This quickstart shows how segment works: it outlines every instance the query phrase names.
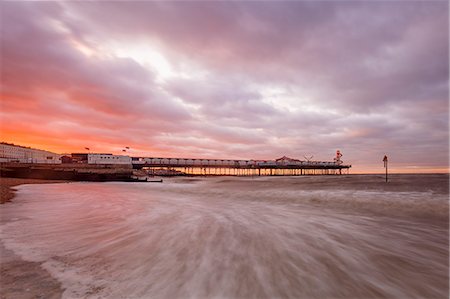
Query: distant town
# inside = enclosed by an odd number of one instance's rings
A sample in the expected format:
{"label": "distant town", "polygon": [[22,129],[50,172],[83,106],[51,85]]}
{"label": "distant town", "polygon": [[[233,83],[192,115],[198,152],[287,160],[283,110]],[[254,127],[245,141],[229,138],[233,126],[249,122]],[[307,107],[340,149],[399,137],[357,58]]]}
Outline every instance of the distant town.
{"label": "distant town", "polygon": [[272,160],[245,160],[185,158],[150,157],[132,157],[128,155],[116,155],[109,153],[93,153],[89,152],[81,153],[59,154],[44,150],[2,142],[0,146],[0,160],[2,176],[13,176],[39,178],[43,177],[82,180],[146,180],[150,176],[201,175],[263,176],[268,175],[331,175],[348,173],[351,165],[345,165],[341,159],[342,155],[338,149],[333,161],[317,161],[293,159],[285,156]]}

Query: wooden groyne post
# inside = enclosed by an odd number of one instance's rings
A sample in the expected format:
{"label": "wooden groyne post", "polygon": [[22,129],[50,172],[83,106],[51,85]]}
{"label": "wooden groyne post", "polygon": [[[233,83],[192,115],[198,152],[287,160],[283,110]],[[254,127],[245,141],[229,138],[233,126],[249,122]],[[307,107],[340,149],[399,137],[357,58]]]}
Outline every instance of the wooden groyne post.
{"label": "wooden groyne post", "polygon": [[387,184],[388,180],[388,157],[385,155],[383,159],[385,170],[385,181]]}

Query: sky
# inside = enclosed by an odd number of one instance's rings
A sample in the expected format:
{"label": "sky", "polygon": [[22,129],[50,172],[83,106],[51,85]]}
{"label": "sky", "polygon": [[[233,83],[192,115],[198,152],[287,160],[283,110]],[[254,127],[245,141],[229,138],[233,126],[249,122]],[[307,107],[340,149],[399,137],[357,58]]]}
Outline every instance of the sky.
{"label": "sky", "polygon": [[139,1],[69,2],[25,2],[1,1],[1,104],[0,108],[1,140],[60,153],[83,152],[87,146],[93,152],[123,153],[124,147],[133,156],[238,159],[275,159],[285,155],[292,158],[332,161],[337,149],[342,152],[344,163],[353,165],[351,172],[384,172],[382,157],[387,153],[392,172],[449,172],[449,3],[445,1],[341,1],[153,2]]}

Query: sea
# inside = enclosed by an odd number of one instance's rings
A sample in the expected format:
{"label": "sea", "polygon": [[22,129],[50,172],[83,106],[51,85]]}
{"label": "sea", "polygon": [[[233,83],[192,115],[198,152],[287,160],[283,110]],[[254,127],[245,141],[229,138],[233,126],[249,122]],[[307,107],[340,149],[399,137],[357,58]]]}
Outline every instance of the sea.
{"label": "sea", "polygon": [[445,174],[422,175],[391,175],[387,184],[383,175],[347,175],[280,177],[192,177],[164,178],[163,183],[97,182],[78,182],[19,186],[12,203],[1,205],[0,244],[26,261],[37,263],[62,285],[62,298],[449,298],[449,176]]}

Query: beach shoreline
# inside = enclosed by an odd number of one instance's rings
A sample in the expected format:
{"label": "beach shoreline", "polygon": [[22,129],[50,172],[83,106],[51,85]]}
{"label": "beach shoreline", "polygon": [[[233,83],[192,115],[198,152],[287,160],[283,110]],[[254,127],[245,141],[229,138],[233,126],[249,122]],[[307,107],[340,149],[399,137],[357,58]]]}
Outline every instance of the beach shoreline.
{"label": "beach shoreline", "polygon": [[[36,298],[50,298],[52,299],[61,298],[64,291],[60,282],[49,274],[44,268],[42,268],[40,263],[26,261],[12,251],[6,248],[2,242],[0,242],[0,268],[1,286],[0,299],[19,298]],[[25,184],[38,184],[63,183],[68,181],[56,180],[30,179],[14,178],[8,178],[2,177],[0,180],[0,204],[11,203],[15,195],[15,191],[14,187]],[[8,215],[0,215],[0,223],[4,224]]]}
{"label": "beach shoreline", "polygon": [[70,181],[64,180],[54,180],[36,179],[20,178],[0,177],[0,205],[11,201],[14,197],[15,189],[13,188],[20,185],[29,184],[39,184],[62,183],[66,183]]}

